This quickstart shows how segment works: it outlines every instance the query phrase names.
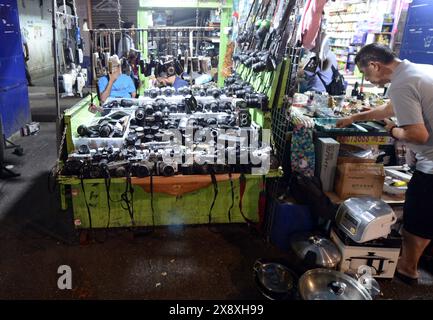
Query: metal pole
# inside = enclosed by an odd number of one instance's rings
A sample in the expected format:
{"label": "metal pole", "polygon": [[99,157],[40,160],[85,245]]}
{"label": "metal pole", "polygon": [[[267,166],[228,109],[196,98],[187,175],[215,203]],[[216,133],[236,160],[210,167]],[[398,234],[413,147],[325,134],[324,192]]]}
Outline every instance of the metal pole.
{"label": "metal pole", "polygon": [[53,42],[52,46],[54,59],[54,87],[55,91],[56,113],[56,141],[57,155],[59,151],[62,134],[61,125],[62,115],[61,117],[59,97],[58,68],[57,43],[57,35],[56,37],[57,29],[57,0],[52,0],[52,20],[53,38]]}
{"label": "metal pole", "polygon": [[92,0],[87,0],[87,13],[88,23],[89,29],[93,29],[93,25],[92,12]]}

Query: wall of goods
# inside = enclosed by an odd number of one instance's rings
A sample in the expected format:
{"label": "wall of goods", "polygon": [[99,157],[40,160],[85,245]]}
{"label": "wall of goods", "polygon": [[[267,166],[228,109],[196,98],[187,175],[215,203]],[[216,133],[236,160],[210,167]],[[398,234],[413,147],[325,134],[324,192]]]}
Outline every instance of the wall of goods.
{"label": "wall of goods", "polygon": [[336,54],[339,67],[339,69],[345,71],[349,74],[353,74],[355,70],[354,59],[358,50],[364,45],[370,43],[375,42],[384,44],[393,48],[395,35],[397,31],[397,26],[402,10],[408,5],[402,0],[387,1],[375,0],[361,0],[359,1],[337,1],[329,2],[325,7],[325,17],[324,26],[327,35],[331,36],[331,50]]}

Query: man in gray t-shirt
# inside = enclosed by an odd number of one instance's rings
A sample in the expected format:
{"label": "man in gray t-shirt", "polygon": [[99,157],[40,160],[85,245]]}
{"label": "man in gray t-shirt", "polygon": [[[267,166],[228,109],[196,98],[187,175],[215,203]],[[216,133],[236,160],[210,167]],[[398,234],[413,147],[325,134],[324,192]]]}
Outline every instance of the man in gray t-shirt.
{"label": "man in gray t-shirt", "polygon": [[[380,86],[391,83],[388,93],[391,101],[387,104],[376,108],[372,110],[341,119],[337,122],[337,126],[342,127],[349,125],[355,121],[376,120],[385,120],[386,128],[394,139],[404,141],[416,155],[416,170],[409,184],[406,197],[403,220],[404,224],[402,253],[397,266],[396,275],[404,281],[410,284],[417,282],[418,276],[417,268],[419,259],[433,237],[433,66],[416,64],[398,59],[388,47],[374,43],[363,47],[356,56],[355,62],[367,81]],[[396,116],[397,124],[388,119],[392,116]]]}

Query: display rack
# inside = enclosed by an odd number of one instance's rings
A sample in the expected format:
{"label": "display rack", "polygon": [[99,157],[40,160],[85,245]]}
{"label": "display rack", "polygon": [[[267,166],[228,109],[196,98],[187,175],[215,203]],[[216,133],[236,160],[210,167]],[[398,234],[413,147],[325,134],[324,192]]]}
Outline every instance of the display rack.
{"label": "display rack", "polygon": [[[62,136],[61,129],[63,116],[60,109],[59,76],[59,52],[57,40],[58,40],[57,29],[58,31],[58,21],[60,17],[62,17],[67,20],[70,19],[77,23],[78,17],[76,14],[76,5],[75,0],[62,0],[56,0],[52,2],[52,19],[53,41],[53,45],[54,73],[55,100],[56,110],[56,140],[57,150],[58,152],[60,147]],[[67,4],[72,4],[73,14],[70,14],[66,12]],[[62,3],[63,11],[59,11],[58,3]]]}
{"label": "display rack", "polygon": [[[228,29],[231,22],[232,0],[223,1],[213,0],[208,1],[190,0],[178,2],[169,1],[165,2],[157,3],[147,0],[141,0],[139,6],[139,10],[137,13],[137,24],[139,28],[143,28],[154,27],[149,25],[150,21],[152,21],[151,14],[152,10],[164,8],[163,9],[191,8],[200,9],[215,9],[220,11],[220,25],[211,27],[214,30],[218,28],[219,36],[217,37],[212,36],[208,38],[219,45],[218,64],[218,85],[222,87],[224,82],[224,77],[222,73],[223,67],[224,59],[229,41],[229,34]],[[148,56],[148,46],[140,48],[145,56]],[[144,33],[143,43],[148,43],[148,35]],[[189,46],[191,50],[195,53],[193,49],[194,44]],[[197,41],[194,46],[197,47]],[[199,40],[197,36],[195,40]]]}

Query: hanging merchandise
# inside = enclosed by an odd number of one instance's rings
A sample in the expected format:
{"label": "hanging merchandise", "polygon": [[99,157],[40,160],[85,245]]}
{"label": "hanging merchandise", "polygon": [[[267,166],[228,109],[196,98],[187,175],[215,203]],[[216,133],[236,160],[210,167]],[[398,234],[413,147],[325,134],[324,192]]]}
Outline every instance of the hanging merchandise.
{"label": "hanging merchandise", "polygon": [[[83,51],[84,45],[81,37],[75,1],[72,2],[59,7],[55,14],[55,22],[58,26],[60,20],[64,29],[64,36],[59,58],[61,62],[60,67],[60,75],[58,75],[58,79],[59,83],[58,90],[62,97],[74,96],[76,95],[83,96],[83,89],[87,81],[87,69],[81,67],[83,60]],[[60,66],[56,65],[56,69]]]}
{"label": "hanging merchandise", "polygon": [[316,43],[316,39],[320,28],[323,11],[325,5],[328,0],[307,0],[305,5],[303,14],[301,19],[299,32],[299,39],[302,43],[303,47],[310,50],[314,48]]}
{"label": "hanging merchandise", "polygon": [[255,1],[251,7],[249,14],[252,18],[248,18],[244,29],[239,35],[237,39],[238,47],[237,53],[233,56],[233,61],[241,63],[254,71],[252,72],[272,71],[276,70],[277,65],[281,62],[286,50],[286,45],[294,28],[289,22],[293,13],[293,9],[298,0],[289,0],[285,6],[280,5],[280,2],[274,1],[270,1],[262,2],[259,6],[255,6]]}

